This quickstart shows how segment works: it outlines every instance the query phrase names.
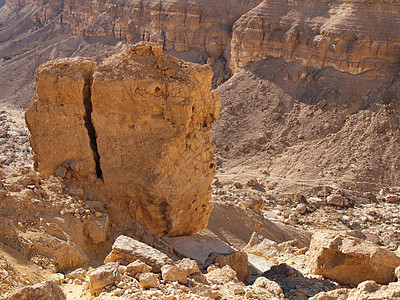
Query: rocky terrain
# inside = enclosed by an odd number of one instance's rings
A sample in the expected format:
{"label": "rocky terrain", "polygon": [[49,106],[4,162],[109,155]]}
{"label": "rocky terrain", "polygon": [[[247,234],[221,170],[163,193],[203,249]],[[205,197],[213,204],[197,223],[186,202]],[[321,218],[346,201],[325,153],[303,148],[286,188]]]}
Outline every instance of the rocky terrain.
{"label": "rocky terrain", "polygon": [[[0,112],[1,179],[0,196],[0,296],[4,299],[394,299],[400,299],[400,190],[399,179],[400,20],[400,3],[390,0],[368,1],[356,0],[316,1],[250,0],[224,1],[188,0],[77,1],[7,0],[0,3]],[[210,132],[219,110],[214,92],[219,95],[222,105],[219,119],[212,128],[216,148],[213,159]],[[139,41],[154,42],[158,45],[130,47]],[[27,118],[30,135],[23,116],[31,103]],[[189,62],[162,55],[162,51]],[[216,178],[208,189],[216,170]]]}

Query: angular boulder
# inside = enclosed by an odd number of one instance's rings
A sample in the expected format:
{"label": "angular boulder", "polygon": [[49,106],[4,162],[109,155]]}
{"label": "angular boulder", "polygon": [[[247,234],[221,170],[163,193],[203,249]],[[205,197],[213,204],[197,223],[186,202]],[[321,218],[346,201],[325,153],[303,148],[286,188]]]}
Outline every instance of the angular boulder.
{"label": "angular boulder", "polygon": [[150,273],[141,273],[139,276],[139,280],[140,284],[144,290],[145,289],[156,288],[158,285],[158,277],[156,274]]}
{"label": "angular boulder", "polygon": [[84,58],[64,58],[49,62],[39,67],[36,72],[37,89],[33,104],[26,114],[26,121],[31,134],[31,145],[35,156],[35,166],[38,171],[63,178],[67,182],[71,177],[83,186],[89,198],[99,199],[112,204],[108,205],[110,221],[128,230],[134,222],[143,223],[152,234],[175,236],[192,234],[205,228],[212,208],[209,202],[212,193],[211,184],[216,171],[216,164],[213,154],[215,147],[212,141],[211,126],[218,118],[220,107],[219,97],[210,91],[213,73],[210,67],[186,62],[163,54],[161,46],[142,42],[123,52],[108,58],[96,67],[92,59]]}
{"label": "angular boulder", "polygon": [[386,248],[380,247],[369,242],[354,237],[336,233],[324,232],[318,232],[313,234],[308,254],[308,258],[307,267],[312,273],[317,274],[346,285],[357,285],[362,282],[368,280],[373,280],[378,283],[383,284],[387,284],[395,280],[395,268],[400,265],[400,258]]}
{"label": "angular boulder", "polygon": [[28,286],[24,287],[13,293],[0,299],[7,300],[27,300],[25,299],[34,300],[65,300],[67,299],[64,293],[60,287],[55,282],[51,281],[46,281],[48,282],[43,282],[36,284],[32,286]]}
{"label": "angular boulder", "polygon": [[236,272],[228,265],[223,266],[225,267],[219,268],[214,268],[208,272],[205,276],[206,276],[208,282],[212,284],[223,284],[228,282],[236,278]]}
{"label": "angular boulder", "polygon": [[97,296],[103,289],[105,287],[108,285],[113,284],[116,279],[117,279],[118,271],[118,263],[108,263],[106,264],[101,266],[94,270],[89,273],[89,290],[91,294]]}
{"label": "angular boulder", "polygon": [[138,274],[145,273],[149,273],[152,269],[152,268],[139,260],[137,260],[131,263],[126,266],[127,270],[126,271],[127,274],[132,277],[136,277]]}
{"label": "angular boulder", "polygon": [[215,253],[211,253],[207,259],[206,263],[212,264],[216,264],[221,267],[228,265],[235,271],[238,279],[246,284],[250,283],[249,282],[249,276],[248,257],[247,253],[240,251],[235,252],[226,254]]}
{"label": "angular boulder", "polygon": [[130,263],[134,262],[138,259],[146,264],[151,267],[153,272],[159,273],[161,271],[161,267],[167,264],[172,264],[172,260],[166,255],[160,251],[145,244],[132,238],[122,235],[117,238],[112,247],[112,250],[105,260],[105,263],[112,262],[118,262],[125,265],[129,265]]}
{"label": "angular boulder", "polygon": [[178,282],[181,284],[186,284],[187,282],[187,272],[174,265],[166,265],[161,268],[162,277],[164,281],[169,282]]}

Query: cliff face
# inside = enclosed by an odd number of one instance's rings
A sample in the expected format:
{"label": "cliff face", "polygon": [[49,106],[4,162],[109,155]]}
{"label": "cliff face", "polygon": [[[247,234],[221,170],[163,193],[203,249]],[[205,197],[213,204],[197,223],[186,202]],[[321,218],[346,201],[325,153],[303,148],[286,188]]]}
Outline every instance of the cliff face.
{"label": "cliff face", "polygon": [[96,69],[92,60],[84,58],[51,61],[38,68],[36,74],[37,90],[33,105],[26,113],[26,120],[31,133],[31,144],[34,151],[37,170],[64,178],[70,184],[82,185],[91,199],[106,202],[109,208],[111,220],[126,227],[134,221],[144,224],[151,233],[173,236],[194,233],[206,227],[211,209],[210,199],[212,193],[210,185],[217,168],[212,154],[215,147],[212,142],[211,127],[218,117],[220,105],[218,96],[210,91],[212,73],[211,68],[184,62],[170,56],[163,55],[160,45],[142,43],[118,55],[114,55],[100,64]]}
{"label": "cliff face", "polygon": [[230,1],[228,6],[225,1],[197,0],[173,0],[161,1],[141,0],[119,1],[102,0],[90,1],[67,1],[51,0],[23,1],[8,0],[7,5],[15,9],[21,9],[32,4],[37,7],[35,12],[31,15],[30,20],[39,26],[43,26],[51,22],[69,26],[74,35],[92,36],[97,37],[112,36],[119,40],[126,39],[130,44],[142,40],[156,42],[164,46],[164,50],[187,51],[193,49],[207,53],[213,57],[229,57],[230,33],[233,23],[242,15],[259,4],[262,0],[240,0]]}
{"label": "cliff face", "polygon": [[210,57],[231,59],[230,64],[233,70],[269,56],[281,57],[288,61],[296,61],[303,66],[318,67],[331,66],[339,70],[352,73],[358,73],[377,68],[386,62],[395,63],[399,61],[400,33],[400,3],[384,0],[371,2],[359,0],[316,1],[250,0],[239,0],[231,1],[228,6],[224,1],[199,1],[179,0],[157,1],[146,0],[114,1],[101,0],[93,1],[66,1],[52,0],[22,1],[8,0],[6,6],[23,11],[28,6],[36,6],[35,12],[31,14],[30,21],[40,27],[53,22],[66,27],[75,35],[98,37],[112,37],[132,43],[142,40],[156,42],[163,46],[164,50],[184,51],[195,50],[207,53]]}
{"label": "cliff face", "polygon": [[299,1],[265,0],[255,8],[241,17],[234,25],[233,30],[231,48],[231,67],[235,70],[239,67],[245,67],[249,62],[264,59],[269,56],[282,58],[288,61],[294,61],[305,67],[321,68],[329,65],[340,71],[356,74],[373,69],[378,69],[386,63],[398,63],[400,59],[400,3],[393,1],[362,1],[358,0],[350,1]]}
{"label": "cliff face", "polygon": [[[8,0],[0,12],[0,56],[3,60],[0,66],[0,71],[18,73],[18,68],[10,64],[20,62],[32,74],[35,68],[49,59],[81,55],[104,59],[118,47],[144,40],[159,43],[167,52],[189,61],[212,64],[215,74],[214,87],[230,77],[230,69],[234,72],[252,62],[272,56],[295,62],[304,67],[322,68],[329,65],[340,71],[356,74],[369,70],[376,70],[386,64],[399,63],[400,31],[400,5],[397,1],[382,0],[378,1],[344,0],[329,1],[237,0],[231,2],[204,0],[172,0],[164,1],[146,0],[114,1],[98,0],[94,1],[24,0]],[[12,85],[6,91],[5,98],[19,97],[14,93],[6,94],[10,90],[24,90],[29,83],[33,94],[32,80],[20,71],[15,82],[0,82],[3,85]]]}

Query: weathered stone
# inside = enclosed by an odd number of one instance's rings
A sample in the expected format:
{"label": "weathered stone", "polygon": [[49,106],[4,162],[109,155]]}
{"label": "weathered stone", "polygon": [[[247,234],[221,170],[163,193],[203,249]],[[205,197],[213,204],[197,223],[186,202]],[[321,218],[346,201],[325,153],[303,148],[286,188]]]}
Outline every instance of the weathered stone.
{"label": "weathered stone", "polygon": [[216,264],[222,267],[228,265],[235,271],[238,279],[248,285],[249,279],[249,275],[248,258],[247,253],[240,251],[226,254],[216,253],[210,253],[206,263],[211,264]]}
{"label": "weathered stone", "polygon": [[395,274],[399,282],[400,280],[400,266],[398,266],[395,270]]}
{"label": "weathered stone", "polygon": [[327,204],[330,205],[337,206],[341,207],[346,206],[348,205],[348,201],[346,198],[339,194],[332,194],[327,197]]}
{"label": "weathered stone", "polygon": [[389,194],[384,197],[384,198],[386,202],[392,203],[399,202],[400,200],[400,195],[393,194]]}
{"label": "weathered stone", "polygon": [[[218,118],[220,107],[218,95],[210,91],[213,72],[209,67],[185,62],[170,56],[163,55],[161,46],[149,43],[140,43],[125,51],[106,59],[96,68],[92,59],[84,58],[59,59],[42,65],[36,72],[37,90],[33,105],[26,113],[26,120],[31,133],[31,145],[35,155],[35,167],[39,171],[78,181],[89,195],[119,200],[108,206],[110,219],[127,229],[135,222],[143,223],[150,233],[172,236],[190,234],[205,229],[212,206],[209,202],[212,194],[211,183],[216,171],[216,163],[212,153],[215,148],[211,135],[211,126]],[[101,241],[105,236],[94,236],[95,241]]]}
{"label": "weathered stone", "polygon": [[184,270],[182,270],[176,266],[172,265],[166,265],[161,268],[161,271],[163,280],[167,281],[168,282],[172,282],[176,281],[182,284],[186,284],[187,282],[187,272]]}
{"label": "weathered stone", "polygon": [[263,236],[259,235],[255,232],[254,232],[251,237],[249,243],[241,250],[247,253],[257,255],[263,257],[268,260],[278,255],[282,251],[276,242],[273,241],[265,238]]}
{"label": "weathered stone", "polygon": [[80,268],[71,272],[66,275],[65,276],[66,279],[78,279],[82,281],[85,281],[87,273],[85,269]]}
{"label": "weathered stone", "polygon": [[139,280],[140,284],[143,288],[143,289],[156,288],[158,284],[157,275],[152,273],[141,273],[139,276]]}
{"label": "weathered stone", "polygon": [[127,265],[127,269],[126,271],[128,275],[132,277],[136,277],[138,275],[136,274],[144,273],[148,273],[150,272],[152,268],[146,264],[139,260],[137,260]]}
{"label": "weathered stone", "polygon": [[64,293],[60,287],[55,283],[51,281],[39,283],[32,286],[28,286],[24,287],[8,296],[7,296],[2,300],[36,300],[65,300],[67,299]]}
{"label": "weathered stone", "polygon": [[379,300],[396,299],[400,299],[400,282],[393,282],[386,285],[380,285],[373,281],[369,280],[361,283],[354,289],[337,289],[332,291],[326,292],[322,292],[309,299],[312,300],[349,300],[370,299]]}
{"label": "weathered stone", "polygon": [[313,234],[308,255],[307,267],[312,273],[321,275],[325,277],[336,281],[342,284],[349,284],[356,285],[366,280],[373,280],[384,285],[395,280],[395,268],[400,265],[400,257],[398,257],[392,252],[384,248],[354,237],[341,234],[325,232],[318,232]]}
{"label": "weathered stone", "polygon": [[303,214],[305,213],[307,209],[307,205],[303,203],[299,203],[295,208],[294,210],[295,214]]}
{"label": "weathered stone", "polygon": [[236,276],[236,272],[228,265],[223,266],[225,267],[219,268],[214,268],[207,273],[206,276],[208,282],[215,284],[223,284],[232,280],[237,277]]}
{"label": "weathered stone", "polygon": [[87,267],[89,263],[89,259],[80,246],[71,241],[66,241],[46,233],[35,232],[26,230],[28,231],[19,234],[19,238],[22,243],[21,252],[23,254],[27,257],[38,255],[49,258],[56,271],[69,271],[81,267]]}
{"label": "weathered stone", "polygon": [[118,262],[122,264],[127,265],[139,259],[148,265],[152,267],[153,272],[160,272],[163,265],[170,264],[172,263],[171,259],[166,255],[158,250],[147,245],[141,242],[131,238],[122,235],[117,238],[112,247],[112,250],[105,260],[105,263],[112,262]]}
{"label": "weathered stone", "polygon": [[266,289],[271,293],[278,296],[283,293],[282,287],[279,284],[264,277],[259,277],[254,281],[253,286],[257,287],[261,287]]}
{"label": "weathered stone", "polygon": [[97,296],[103,289],[105,286],[115,283],[113,282],[117,279],[118,271],[118,263],[108,263],[106,264],[101,266],[94,270],[89,273],[89,290],[91,294]]}
{"label": "weathered stone", "polygon": [[109,228],[109,218],[106,214],[91,220],[86,227],[86,231],[89,237],[94,244],[98,244],[106,241],[107,239],[108,232]]}
{"label": "weathered stone", "polygon": [[72,159],[79,161],[83,175],[95,173],[95,163],[90,143],[90,139],[85,122],[89,116],[87,109],[89,98],[90,83],[95,66],[94,60],[89,58],[64,58],[45,63],[38,68],[35,73],[36,83],[36,93],[31,107],[26,113],[26,122],[31,134],[30,140],[31,146],[35,153],[34,159],[36,170],[49,174],[64,177],[67,170],[63,163]]}
{"label": "weathered stone", "polygon": [[184,258],[178,263],[178,267],[186,272],[188,276],[193,274],[197,272],[199,272],[199,267],[197,261],[188,258]]}

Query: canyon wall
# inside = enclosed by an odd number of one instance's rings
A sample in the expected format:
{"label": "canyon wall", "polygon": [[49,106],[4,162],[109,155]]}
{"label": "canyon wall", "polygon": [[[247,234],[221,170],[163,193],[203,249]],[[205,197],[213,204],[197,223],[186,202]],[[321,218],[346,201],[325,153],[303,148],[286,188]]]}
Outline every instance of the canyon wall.
{"label": "canyon wall", "polygon": [[128,43],[134,43],[142,40],[156,42],[163,45],[164,50],[187,51],[193,49],[207,53],[213,57],[229,57],[230,33],[234,22],[242,15],[259,4],[262,0],[240,0],[230,1],[228,6],[225,1],[197,0],[173,0],[163,1],[141,0],[119,1],[102,0],[90,1],[76,1],[72,0],[66,1],[53,0],[47,1],[40,0],[36,1],[23,1],[8,0],[7,5],[13,8],[23,10],[26,6],[35,5],[36,9],[29,19],[40,27],[54,21],[62,26],[68,26],[74,35],[79,35],[97,37],[112,36],[120,41],[126,39]]}
{"label": "canyon wall", "polygon": [[396,1],[364,1],[360,0],[346,1],[299,1],[265,0],[255,8],[241,17],[234,25],[231,46],[231,66],[235,71],[239,67],[244,67],[250,62],[264,59],[269,56],[282,58],[288,61],[294,61],[304,67],[311,67],[320,68],[329,66],[341,71],[356,74],[369,70],[379,69],[383,64],[400,62],[400,3]]}
{"label": "canyon wall", "polygon": [[212,192],[210,185],[217,169],[213,154],[214,147],[211,134],[211,125],[218,119],[220,104],[218,96],[210,91],[212,72],[209,67],[185,62],[162,54],[162,48],[156,44],[139,43],[126,51],[108,58],[96,67],[90,58],[70,58],[51,61],[39,67],[36,73],[37,90],[33,105],[26,113],[26,120],[31,133],[31,143],[35,156],[36,169],[47,174],[62,177],[68,185],[81,185],[89,199],[101,201],[107,205],[111,221],[126,227],[136,221],[145,225],[151,233],[172,236],[195,233],[206,227],[212,206],[209,202]]}
{"label": "canyon wall", "polygon": [[[253,61],[264,59],[270,56],[283,58],[287,61],[295,61],[304,66],[319,68],[330,66],[342,71],[356,74],[372,69],[377,69],[385,63],[398,63],[400,47],[400,5],[397,1],[382,0],[378,1],[348,0],[325,1],[245,0],[230,1],[228,6],[225,1],[196,0],[175,0],[161,1],[141,0],[119,1],[102,0],[92,1],[63,1],[55,0],[45,1],[7,0],[6,5],[22,14],[31,6],[29,19],[38,29],[51,23],[67,28],[69,33],[78,36],[101,38],[109,37],[133,43],[143,40],[159,43],[167,51],[185,52],[195,50],[214,58],[221,58],[230,61],[230,67],[235,71]],[[204,64],[207,57],[203,57]]]}

